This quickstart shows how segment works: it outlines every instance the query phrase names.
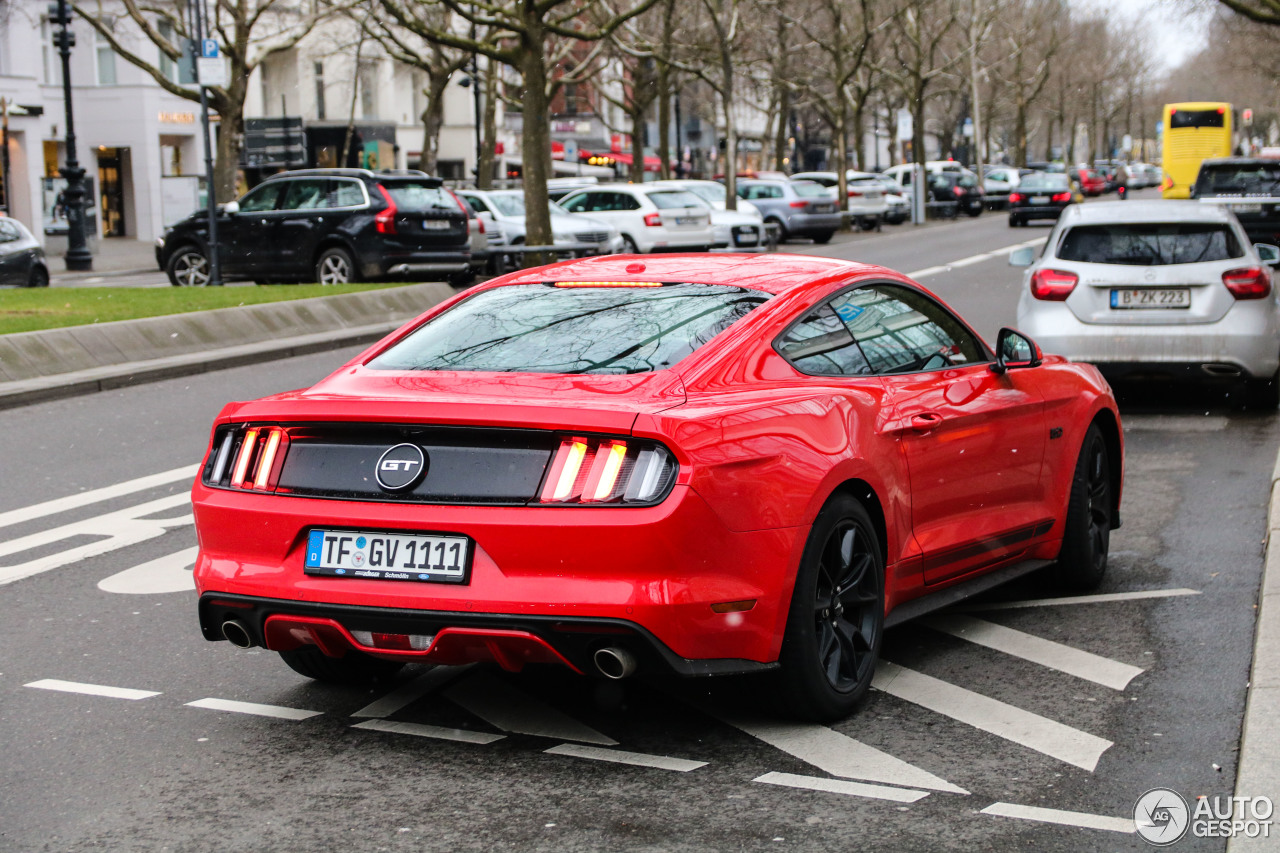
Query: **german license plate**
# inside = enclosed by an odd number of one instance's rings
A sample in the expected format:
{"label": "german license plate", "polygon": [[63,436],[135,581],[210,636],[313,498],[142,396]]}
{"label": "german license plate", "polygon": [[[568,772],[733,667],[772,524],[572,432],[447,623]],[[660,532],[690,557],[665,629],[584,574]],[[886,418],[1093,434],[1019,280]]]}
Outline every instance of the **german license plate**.
{"label": "german license plate", "polygon": [[1110,295],[1110,307],[1114,309],[1185,309],[1190,307],[1190,291],[1186,288],[1142,288],[1140,289],[1112,289]]}
{"label": "german license plate", "polygon": [[758,242],[758,235],[755,228],[744,228],[735,235],[735,240],[738,245],[753,245]]}
{"label": "german license plate", "polygon": [[447,220],[431,220],[423,220],[422,225],[425,230],[447,230],[452,227],[452,223]]}
{"label": "german license plate", "polygon": [[1049,196],[1035,196],[1031,198],[1032,204],[1045,204],[1049,202]]}
{"label": "german license plate", "polygon": [[834,211],[835,207],[834,205],[826,204],[817,204],[810,206],[813,213],[829,213]]}
{"label": "german license plate", "polygon": [[401,534],[345,530],[313,529],[308,534],[304,571],[308,575],[425,582],[466,583],[470,562],[470,540],[464,536]]}
{"label": "german license plate", "polygon": [[698,217],[676,217],[676,225],[695,225],[699,223]]}
{"label": "german license plate", "polygon": [[1262,209],[1261,204],[1231,204],[1230,209],[1237,213],[1245,213],[1250,214],[1261,213]]}

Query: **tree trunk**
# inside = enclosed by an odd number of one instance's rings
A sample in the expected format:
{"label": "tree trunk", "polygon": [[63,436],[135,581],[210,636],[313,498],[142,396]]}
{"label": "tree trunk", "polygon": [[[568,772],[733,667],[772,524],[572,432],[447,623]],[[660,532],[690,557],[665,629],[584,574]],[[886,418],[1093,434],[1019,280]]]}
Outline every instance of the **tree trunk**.
{"label": "tree trunk", "polygon": [[657,155],[660,161],[660,179],[665,180],[671,179],[671,144],[670,140],[671,108],[670,73],[668,68],[660,64],[656,79],[656,87],[658,103],[658,115],[657,120],[658,126]]}
{"label": "tree trunk", "polygon": [[[843,94],[838,92],[837,96],[840,100],[833,125],[833,132],[836,150],[837,198],[838,210],[848,213],[848,195],[847,166],[848,159],[847,108]],[[842,230],[846,230],[849,224],[848,217],[842,217]]]}
{"label": "tree trunk", "polygon": [[547,193],[547,183],[551,170],[550,106],[547,87],[546,48],[546,36],[535,10],[531,6],[525,14],[526,31],[522,39],[521,67],[524,91],[523,108],[522,159],[523,185],[526,213],[526,240],[529,245],[549,245],[553,242]]}
{"label": "tree trunk", "polygon": [[858,170],[866,172],[870,170],[866,156],[865,123],[865,115],[866,101],[864,96],[858,100],[853,111],[852,128],[854,143],[854,157],[856,161],[854,167]]}
{"label": "tree trunk", "polygon": [[216,155],[213,177],[215,196],[219,203],[235,199],[239,194],[237,185],[240,165],[242,140],[244,135],[243,99],[238,103],[220,103],[216,109],[221,118],[216,135]]}
{"label": "tree trunk", "polygon": [[645,112],[644,105],[630,99],[626,110],[631,126],[631,153],[632,161],[628,169],[628,181],[639,184],[644,182],[644,162]]}
{"label": "tree trunk", "polygon": [[1027,161],[1027,115],[1028,105],[1020,98],[1016,102],[1015,125],[1015,165],[1025,169]]}
{"label": "tree trunk", "polygon": [[424,92],[426,99],[426,106],[421,116],[424,128],[424,136],[419,164],[419,169],[433,176],[438,172],[439,137],[443,122],[444,94],[449,82],[449,76],[428,73],[428,82]]}
{"label": "tree trunk", "polygon": [[791,94],[789,89],[785,87],[782,90],[778,110],[774,144],[774,169],[778,171],[795,171],[795,164],[788,170],[786,162],[790,156],[790,147],[788,143],[790,136],[789,122],[791,110]]}
{"label": "tree trunk", "polygon": [[924,119],[925,94],[927,89],[927,82],[921,79],[917,81],[911,108],[913,113],[912,162],[919,165],[919,169],[915,170],[912,179],[912,190],[914,197],[924,205],[923,209],[927,211],[929,181],[925,165],[926,161]]}
{"label": "tree trunk", "polygon": [[499,75],[494,62],[490,60],[487,64],[486,72],[484,76],[485,90],[485,99],[483,107],[483,123],[481,148],[477,165],[476,186],[481,189],[492,189],[496,154],[497,131],[496,122],[496,109],[498,98]]}

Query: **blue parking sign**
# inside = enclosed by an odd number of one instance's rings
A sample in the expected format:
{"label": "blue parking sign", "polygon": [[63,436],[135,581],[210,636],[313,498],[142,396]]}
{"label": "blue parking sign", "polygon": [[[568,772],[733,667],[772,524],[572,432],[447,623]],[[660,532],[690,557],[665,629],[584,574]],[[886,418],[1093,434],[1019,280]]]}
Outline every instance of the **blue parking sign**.
{"label": "blue parking sign", "polygon": [[218,58],[219,54],[219,45],[215,39],[203,39],[201,42],[201,58]]}

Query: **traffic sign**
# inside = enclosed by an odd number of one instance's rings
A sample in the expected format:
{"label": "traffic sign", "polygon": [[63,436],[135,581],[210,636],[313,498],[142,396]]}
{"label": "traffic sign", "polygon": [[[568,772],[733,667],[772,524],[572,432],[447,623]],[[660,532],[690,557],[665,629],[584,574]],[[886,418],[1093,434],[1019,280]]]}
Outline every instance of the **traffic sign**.
{"label": "traffic sign", "polygon": [[564,161],[568,163],[577,163],[579,158],[577,141],[572,139],[564,141]]}
{"label": "traffic sign", "polygon": [[215,59],[219,57],[219,45],[215,39],[203,39],[201,42],[201,57],[208,59]]}
{"label": "traffic sign", "polygon": [[230,75],[227,61],[223,58],[212,58],[200,57],[196,59],[199,83],[202,87],[217,86],[225,86],[229,84]]}

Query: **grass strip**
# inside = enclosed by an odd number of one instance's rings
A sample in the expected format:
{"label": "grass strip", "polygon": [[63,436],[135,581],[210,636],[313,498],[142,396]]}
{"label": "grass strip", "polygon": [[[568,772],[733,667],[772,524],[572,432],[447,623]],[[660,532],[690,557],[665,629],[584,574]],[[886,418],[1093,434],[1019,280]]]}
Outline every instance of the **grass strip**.
{"label": "grass strip", "polygon": [[389,287],[402,286],[406,282],[383,282],[372,284],[272,286],[235,286],[211,288],[182,288],[96,287],[74,288],[0,289],[0,334],[24,332],[266,303],[335,295]]}

